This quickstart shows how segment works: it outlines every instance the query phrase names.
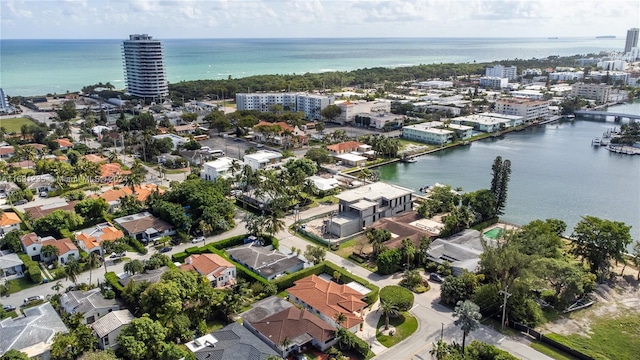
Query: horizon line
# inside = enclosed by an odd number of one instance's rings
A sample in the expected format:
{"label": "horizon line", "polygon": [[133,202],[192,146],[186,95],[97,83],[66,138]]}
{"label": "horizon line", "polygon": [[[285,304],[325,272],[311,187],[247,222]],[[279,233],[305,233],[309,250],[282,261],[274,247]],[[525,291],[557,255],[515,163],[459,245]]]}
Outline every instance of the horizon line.
{"label": "horizon line", "polygon": [[[589,39],[602,38],[599,40],[614,39],[618,39],[619,35],[604,35],[582,36],[470,36],[463,37],[461,36],[437,36],[433,37],[417,36],[361,37],[228,37],[224,38],[216,37],[155,37],[152,35],[151,37],[156,40],[317,40],[356,39],[551,39],[555,40],[568,39]],[[72,38],[0,38],[0,41],[7,40],[127,40],[127,38],[105,38],[101,37],[91,38]]]}

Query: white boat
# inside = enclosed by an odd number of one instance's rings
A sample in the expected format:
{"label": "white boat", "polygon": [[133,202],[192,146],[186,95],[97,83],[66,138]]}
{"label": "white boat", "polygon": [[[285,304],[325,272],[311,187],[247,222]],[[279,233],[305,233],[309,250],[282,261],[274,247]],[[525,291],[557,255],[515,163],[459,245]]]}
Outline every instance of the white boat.
{"label": "white boat", "polygon": [[592,141],[592,145],[595,146],[599,146],[601,145],[601,141],[600,138],[594,138]]}

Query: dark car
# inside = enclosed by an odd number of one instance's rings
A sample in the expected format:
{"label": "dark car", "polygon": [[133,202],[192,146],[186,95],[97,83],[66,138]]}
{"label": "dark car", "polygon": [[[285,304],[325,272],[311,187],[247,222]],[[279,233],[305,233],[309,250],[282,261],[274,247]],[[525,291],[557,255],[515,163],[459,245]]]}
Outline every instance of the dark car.
{"label": "dark car", "polygon": [[444,282],[444,277],[436,273],[431,273],[429,278],[430,280],[435,282],[440,283]]}
{"label": "dark car", "polygon": [[14,205],[23,205],[28,203],[28,200],[24,199],[21,199],[14,203]]}
{"label": "dark car", "polygon": [[11,305],[3,305],[3,310],[7,312],[12,311],[13,311],[17,308],[15,306]]}
{"label": "dark car", "polygon": [[160,253],[166,253],[172,250],[173,248],[168,246],[166,247],[164,247],[159,250]]}

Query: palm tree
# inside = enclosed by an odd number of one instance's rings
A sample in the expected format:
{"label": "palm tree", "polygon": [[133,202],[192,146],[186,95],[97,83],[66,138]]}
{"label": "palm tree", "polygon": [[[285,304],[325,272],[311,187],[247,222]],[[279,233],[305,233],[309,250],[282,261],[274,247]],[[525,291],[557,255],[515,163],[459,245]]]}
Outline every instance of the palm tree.
{"label": "palm tree", "polygon": [[58,281],[50,288],[55,291],[59,294],[61,289],[64,287],[61,281]]}
{"label": "palm tree", "polygon": [[57,257],[60,253],[58,248],[52,245],[47,244],[49,245],[44,245],[41,249],[41,253],[42,257],[48,261],[52,259]]}
{"label": "palm tree", "polygon": [[285,355],[288,348],[292,343],[292,341],[287,337],[286,337],[281,341],[280,346],[283,352],[283,356]]}
{"label": "palm tree", "polygon": [[88,253],[87,262],[87,263],[89,267],[89,286],[91,286],[92,282],[92,271],[98,262],[98,254],[92,251]]}
{"label": "palm tree", "polygon": [[144,269],[144,265],[141,261],[136,259],[128,262],[124,265],[124,271],[132,275],[134,275],[137,273],[141,273]]}
{"label": "palm tree", "polygon": [[347,318],[345,314],[341,312],[334,314],[334,319],[336,323],[338,326],[342,326],[347,320]]}
{"label": "palm tree", "polygon": [[212,233],[213,231],[213,226],[204,220],[200,220],[198,224],[198,229],[202,232],[204,239],[203,244],[206,245],[206,237]]}
{"label": "palm tree", "polygon": [[276,212],[273,212],[264,218],[264,229],[266,233],[272,236],[281,231],[285,229],[285,223],[282,219],[278,218]]}
{"label": "palm tree", "polygon": [[479,311],[479,306],[468,300],[463,301],[459,301],[455,307],[453,316],[457,318],[454,323],[456,326],[460,326],[463,332],[462,349],[462,354],[464,354],[464,349],[465,345],[466,337],[470,332],[476,330],[479,326],[479,321],[482,316]]}
{"label": "palm tree", "polygon": [[385,317],[385,330],[389,330],[389,320],[390,316],[394,316],[399,314],[399,310],[398,305],[390,301],[385,301],[381,300],[379,306],[378,310],[382,312]]}
{"label": "palm tree", "polygon": [[406,259],[407,269],[411,269],[411,263],[412,263],[415,256],[416,250],[414,245],[411,239],[407,238],[407,239],[402,240],[402,252],[406,255]]}
{"label": "palm tree", "polygon": [[118,159],[118,155],[116,151],[112,150],[111,150],[108,155],[107,158],[109,163],[113,163],[114,161]]}
{"label": "palm tree", "polygon": [[80,266],[78,262],[75,258],[70,258],[66,265],[65,266],[64,271],[65,275],[65,279],[70,280],[75,284],[77,283],[77,277],[80,273]]}

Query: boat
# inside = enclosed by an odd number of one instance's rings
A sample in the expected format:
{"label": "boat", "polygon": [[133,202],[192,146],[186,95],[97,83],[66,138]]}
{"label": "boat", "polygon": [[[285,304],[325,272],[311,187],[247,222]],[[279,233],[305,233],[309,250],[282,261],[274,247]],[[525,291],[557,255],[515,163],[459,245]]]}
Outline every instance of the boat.
{"label": "boat", "polygon": [[568,119],[575,119],[575,115],[571,114],[570,115],[566,115],[564,116]]}
{"label": "boat", "polygon": [[599,146],[601,145],[601,141],[600,138],[594,138],[592,141],[592,145],[595,146]]}
{"label": "boat", "polygon": [[594,38],[599,39],[614,39],[617,37],[614,35],[605,35],[603,36],[597,36]]}
{"label": "boat", "polygon": [[413,157],[407,157],[400,160],[405,163],[413,163],[418,162],[416,161],[418,160]]}

